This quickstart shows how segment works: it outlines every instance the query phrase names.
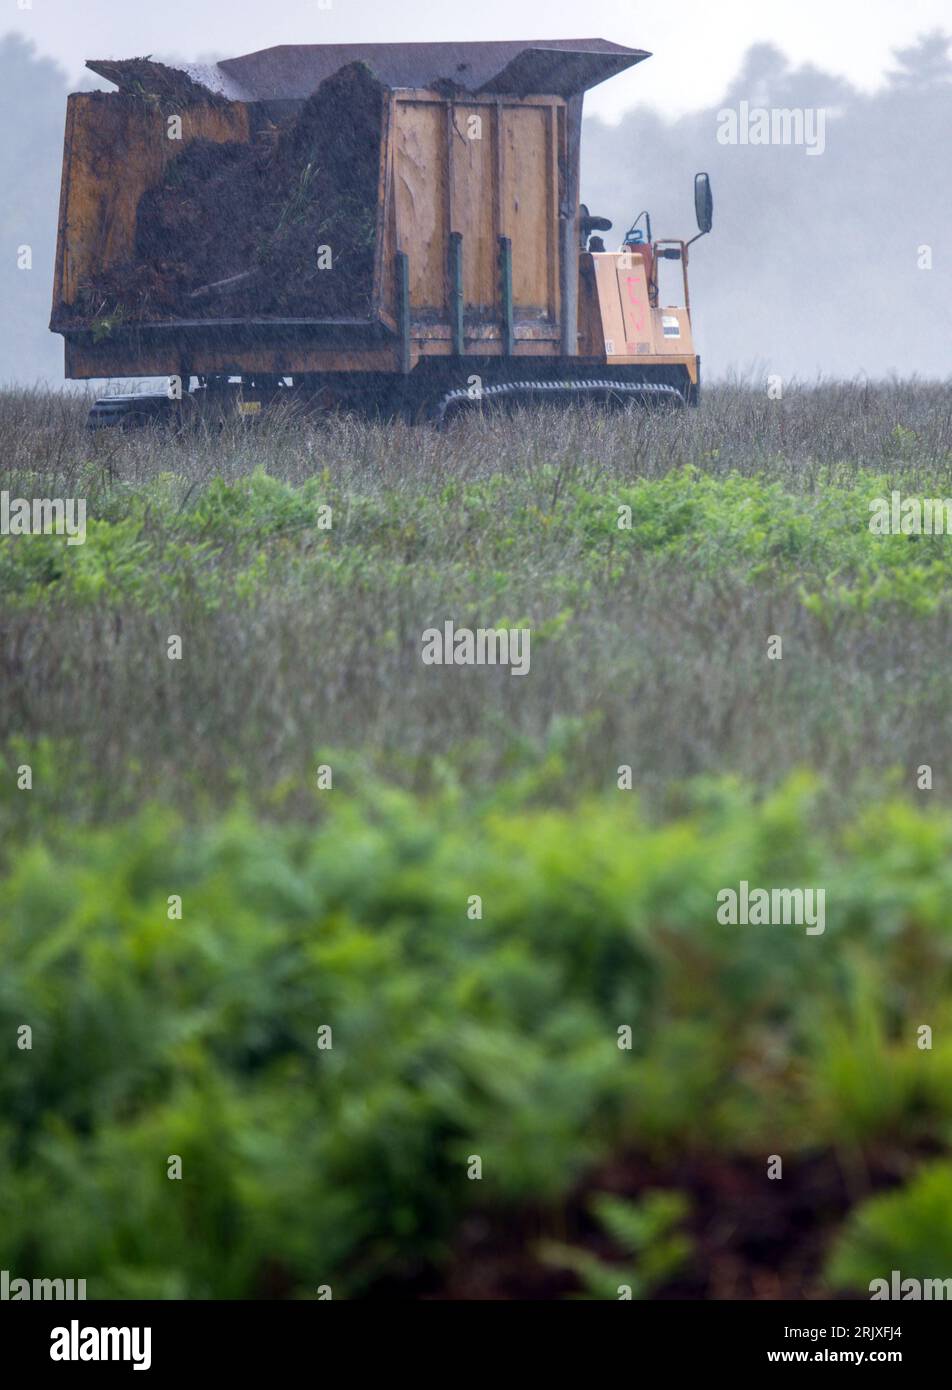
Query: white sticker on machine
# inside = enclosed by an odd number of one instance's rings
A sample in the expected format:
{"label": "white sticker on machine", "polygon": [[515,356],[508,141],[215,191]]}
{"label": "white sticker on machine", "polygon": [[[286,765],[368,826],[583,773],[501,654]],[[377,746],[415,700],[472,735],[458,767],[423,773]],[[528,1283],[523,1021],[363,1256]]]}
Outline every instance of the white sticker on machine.
{"label": "white sticker on machine", "polygon": [[677,317],[670,315],[662,315],[663,337],[680,337],[680,326]]}

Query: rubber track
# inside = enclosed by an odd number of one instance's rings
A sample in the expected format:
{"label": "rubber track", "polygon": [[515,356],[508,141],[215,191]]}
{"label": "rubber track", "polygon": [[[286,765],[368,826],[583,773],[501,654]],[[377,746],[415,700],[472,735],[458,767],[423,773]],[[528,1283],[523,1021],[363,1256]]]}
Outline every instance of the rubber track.
{"label": "rubber track", "polygon": [[471,395],[468,388],[457,388],[444,395],[433,407],[431,417],[436,424],[443,424],[448,408],[457,403],[476,405],[488,400],[509,398],[521,395],[574,395],[579,397],[609,393],[617,395],[652,396],[661,399],[674,399],[680,406],[685,404],[683,394],[671,385],[652,382],[621,382],[604,379],[587,380],[544,380],[498,383],[480,389],[477,395]]}

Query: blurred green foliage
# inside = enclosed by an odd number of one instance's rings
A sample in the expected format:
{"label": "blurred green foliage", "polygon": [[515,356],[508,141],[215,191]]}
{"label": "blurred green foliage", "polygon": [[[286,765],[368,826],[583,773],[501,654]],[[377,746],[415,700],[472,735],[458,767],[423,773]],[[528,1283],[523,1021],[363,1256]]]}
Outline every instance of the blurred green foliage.
{"label": "blurred green foliage", "polygon": [[[884,1279],[892,1287],[892,1272],[898,1271],[900,1285],[904,1279],[952,1281],[952,1164],[946,1161],[926,1165],[899,1191],[876,1196],[861,1204],[851,1215],[832,1252],[827,1271],[831,1286],[868,1294],[873,1280]],[[948,1292],[937,1295],[948,1298]]]}
{"label": "blurred green foliage", "polygon": [[[511,1212],[530,1204],[555,1214],[598,1161],[631,1147],[662,1160],[685,1150],[756,1156],[782,1151],[788,1174],[800,1156],[831,1147],[860,1158],[883,1145],[915,1150],[947,1140],[952,1114],[952,817],[882,803],[834,838],[817,825],[815,782],[800,776],[760,805],[736,782],[704,783],[676,820],[653,825],[622,791],[564,811],[527,806],[515,792],[475,809],[454,791],[431,803],[381,787],[324,793],[320,825],[269,825],[241,811],[196,827],[157,807],[109,828],[47,827],[6,842],[0,913],[0,1115],[0,1265],[20,1275],[87,1277],[90,1297],[245,1297],[275,1286],[306,1296],[327,1282],[343,1297],[445,1262],[467,1211]],[[826,934],[811,938],[797,926],[725,927],[715,921],[717,891],[740,881],[812,885],[826,889]],[[643,1292],[668,1275],[687,1252],[668,1229],[602,1202],[597,1214],[636,1265],[631,1277]],[[930,1248],[929,1198],[918,1226],[882,1211],[890,1258],[902,1268]],[[834,1277],[851,1279],[862,1255],[842,1255]],[[182,1182],[165,1176],[171,1154],[183,1158]],[[32,1027],[32,1050],[16,1048],[17,1028]],[[933,1049],[916,1046],[921,1024],[934,1028]],[[472,1154],[482,1157],[482,1182],[466,1178]],[[482,919],[467,916],[470,895],[482,896]],[[182,920],[168,918],[171,894],[182,897]],[[318,1029],[332,1027],[333,1048],[318,1048]],[[631,1028],[631,1050],[618,1047],[621,1027]]]}
{"label": "blurred green foliage", "polygon": [[586,1250],[555,1242],[546,1242],[540,1253],[547,1263],[568,1268],[574,1271],[588,1296],[601,1299],[643,1299],[680,1269],[691,1252],[691,1240],[676,1229],[688,1210],[688,1202],[680,1193],[648,1191],[636,1203],[601,1193],[591,1201],[592,1212],[602,1228],[610,1235],[631,1264],[611,1264]]}

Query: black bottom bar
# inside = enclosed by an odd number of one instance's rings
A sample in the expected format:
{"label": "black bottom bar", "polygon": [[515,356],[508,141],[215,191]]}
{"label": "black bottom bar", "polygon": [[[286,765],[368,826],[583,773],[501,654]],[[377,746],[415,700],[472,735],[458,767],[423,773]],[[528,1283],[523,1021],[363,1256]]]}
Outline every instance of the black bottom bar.
{"label": "black bottom bar", "polygon": [[[349,1379],[361,1365],[420,1363],[420,1350],[411,1353],[408,1333],[452,1335],[458,1354],[461,1336],[465,1341],[465,1365],[471,1376],[480,1358],[490,1369],[521,1348],[537,1374],[552,1363],[564,1384],[567,1358],[575,1354],[590,1369],[586,1383],[598,1383],[594,1368],[612,1354],[632,1371],[649,1364],[655,1371],[720,1373],[753,1370],[763,1374],[784,1366],[886,1367],[922,1371],[937,1360],[948,1341],[950,1325],[948,1304],[902,1302],[606,1303],[573,1301],[517,1307],[512,1304],[429,1306],[412,1314],[408,1302],[319,1300],[316,1290],[313,1303],[119,1302],[5,1303],[0,1309],[5,1370],[30,1373],[60,1367],[81,1371],[131,1373],[135,1367],[164,1381],[184,1371],[251,1374],[280,1368],[282,1374],[319,1369],[345,1357]],[[427,1340],[430,1355],[439,1348]]]}

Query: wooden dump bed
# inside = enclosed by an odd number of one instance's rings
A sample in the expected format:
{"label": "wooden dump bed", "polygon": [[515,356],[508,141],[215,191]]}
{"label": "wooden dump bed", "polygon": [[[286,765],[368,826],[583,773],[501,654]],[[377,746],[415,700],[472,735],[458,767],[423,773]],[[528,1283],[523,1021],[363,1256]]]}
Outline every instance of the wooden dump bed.
{"label": "wooden dump bed", "polygon": [[[577,270],[578,153],[582,88],[647,55],[635,50],[574,48],[564,45],[428,45],[423,49],[500,49],[498,72],[487,53],[479,52],[481,90],[467,92],[447,78],[417,86],[397,86],[384,58],[370,59],[379,88],[379,167],[372,219],[372,285],[359,313],[230,313],[228,299],[151,317],[89,294],[89,285],[135,258],[137,215],[143,195],[167,178],[169,167],[195,139],[228,144],[261,141],[301,108],[313,64],[324,50],[270,50],[265,54],[304,54],[282,88],[268,64],[241,69],[242,59],[218,65],[220,76],[195,81],[155,63],[97,65],[120,86],[120,92],[74,94],[68,100],[52,328],[65,337],[68,377],[235,373],[239,374],[409,370],[422,354],[551,355],[575,352],[575,278]],[[190,84],[180,108],[180,139],[169,139],[169,73]],[[442,71],[422,55],[407,71]],[[239,76],[253,100],[233,99]],[[152,99],[141,88],[163,79]]]}

